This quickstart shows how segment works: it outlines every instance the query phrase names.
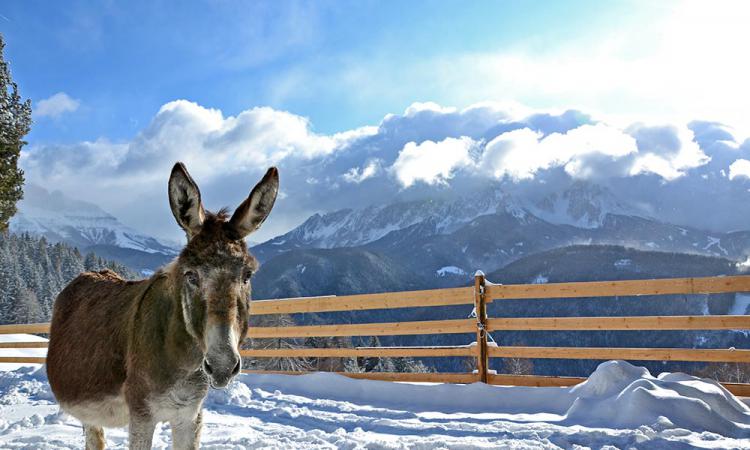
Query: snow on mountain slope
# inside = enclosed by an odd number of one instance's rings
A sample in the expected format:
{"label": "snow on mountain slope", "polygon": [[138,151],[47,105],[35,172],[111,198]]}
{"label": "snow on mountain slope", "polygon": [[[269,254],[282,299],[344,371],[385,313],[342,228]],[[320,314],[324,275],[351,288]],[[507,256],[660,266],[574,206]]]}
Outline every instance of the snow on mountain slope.
{"label": "snow on mountain slope", "polygon": [[500,187],[490,188],[452,200],[425,200],[394,203],[382,206],[371,206],[360,209],[346,209],[324,214],[315,214],[294,230],[267,242],[267,246],[277,246],[276,250],[298,248],[326,248],[360,246],[376,241],[391,232],[401,230],[419,223],[433,222],[435,234],[448,234],[480,216],[501,213],[509,213],[521,221],[530,213],[553,224],[571,225],[583,228],[594,228],[601,227],[607,214],[635,214],[635,210],[622,204],[606,189],[594,184],[578,182],[562,192],[549,194],[541,199],[532,199],[514,195]]}
{"label": "snow on mountain slope", "polygon": [[[202,448],[217,449],[264,448],[315,449],[423,449],[444,448],[481,449],[634,448],[645,449],[746,448],[750,432],[750,408],[715,383],[678,373],[653,376],[645,370],[619,360],[602,363],[586,382],[573,388],[544,388],[398,383],[351,379],[326,372],[294,377],[274,374],[242,375],[226,390],[210,392],[205,404]],[[0,448],[66,449],[82,447],[83,438],[79,422],[58,412],[43,369],[26,368],[0,373]],[[127,432],[123,429],[106,429],[108,448],[126,448]],[[163,424],[156,428],[154,448],[169,448],[170,428]]]}
{"label": "snow on mountain slope", "polygon": [[159,253],[166,255],[175,255],[176,251],[173,246],[166,244],[126,226],[96,205],[67,197],[59,191],[49,192],[38,186],[29,184],[24,187],[24,198],[18,205],[18,213],[10,220],[10,231],[17,233],[27,232],[36,235],[44,236],[52,242],[62,241],[83,248],[95,245],[107,245],[126,249],[130,249],[152,254]]}
{"label": "snow on mountain slope", "polygon": [[299,248],[329,248],[361,246],[378,240],[393,232],[403,230],[419,224],[429,224],[430,234],[446,234],[454,231],[478,217],[485,215],[507,212],[522,222],[528,213],[515,199],[498,189],[490,189],[471,199],[444,200],[434,199],[394,203],[386,205],[371,206],[358,209],[346,209],[324,214],[314,214],[298,227],[287,233],[254,247],[262,259],[266,255],[274,255],[284,251]]}
{"label": "snow on mountain slope", "polygon": [[637,215],[636,211],[631,207],[625,205],[616,198],[609,190],[597,185],[581,181],[576,181],[567,189],[560,192],[554,192],[535,202],[526,206],[535,216],[554,224],[565,224],[583,228],[600,228],[608,214],[627,215]]}

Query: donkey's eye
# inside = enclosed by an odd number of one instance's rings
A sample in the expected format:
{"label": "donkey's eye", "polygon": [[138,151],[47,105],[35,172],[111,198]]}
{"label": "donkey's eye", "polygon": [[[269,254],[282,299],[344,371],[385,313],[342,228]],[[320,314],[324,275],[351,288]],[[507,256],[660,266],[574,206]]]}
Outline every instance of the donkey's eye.
{"label": "donkey's eye", "polygon": [[248,270],[244,272],[243,277],[243,282],[244,284],[248,284],[250,281],[253,275],[253,272],[250,270]]}
{"label": "donkey's eye", "polygon": [[191,285],[197,287],[199,284],[199,278],[196,272],[192,271],[189,271],[184,274],[185,278],[186,281]]}

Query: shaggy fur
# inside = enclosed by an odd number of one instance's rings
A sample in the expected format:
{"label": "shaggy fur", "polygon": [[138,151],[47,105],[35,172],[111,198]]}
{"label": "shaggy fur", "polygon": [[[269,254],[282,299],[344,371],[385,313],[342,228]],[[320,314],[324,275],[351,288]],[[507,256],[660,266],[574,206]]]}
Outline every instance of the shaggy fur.
{"label": "shaggy fur", "polygon": [[278,172],[272,168],[230,219],[224,209],[215,215],[205,211],[200,201],[200,192],[182,164],[177,163],[170,178],[170,204],[176,219],[190,240],[177,259],[145,281],[126,281],[110,270],[81,274],[59,294],[54,307],[47,360],[47,372],[51,387],[62,409],[81,420],[86,431],[86,449],[102,449],[105,442],[102,427],[129,425],[130,449],[150,449],[155,425],[163,420],[172,423],[174,449],[198,449],[201,424],[201,405],[210,386],[224,387],[239,370],[239,345],[247,334],[251,274],[257,270],[258,262],[248,251],[244,239],[247,233],[258,228],[272,208],[278,189]]}

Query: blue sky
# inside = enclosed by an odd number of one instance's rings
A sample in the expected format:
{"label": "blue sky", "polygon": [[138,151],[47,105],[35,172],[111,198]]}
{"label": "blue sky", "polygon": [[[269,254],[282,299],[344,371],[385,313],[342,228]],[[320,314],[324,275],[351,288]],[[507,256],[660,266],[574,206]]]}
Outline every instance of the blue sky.
{"label": "blue sky", "polygon": [[[652,11],[650,7],[634,9],[631,2],[547,2],[457,2],[447,1],[409,2],[230,2],[226,1],[192,2],[135,1],[129,2],[62,2],[11,0],[0,4],[0,28],[7,39],[7,57],[24,94],[37,102],[61,91],[81,103],[77,111],[57,120],[38,119],[30,140],[42,142],[72,142],[105,136],[113,140],[129,138],[149,122],[161,105],[181,97],[232,115],[253,106],[266,105],[308,117],[319,132],[334,132],[374,123],[388,113],[399,112],[415,101],[449,102],[463,106],[472,101],[423,82],[432,77],[428,71],[417,77],[411,75],[421,65],[438,57],[521,48],[544,54],[574,40],[594,39],[603,29],[625,25]],[[363,85],[334,82],[320,86],[325,77],[346,77],[349,70],[351,78],[361,77]],[[375,78],[393,81],[397,86],[368,82]],[[519,101],[544,103],[543,99],[515,98]]]}
{"label": "blue sky", "polygon": [[[153,235],[171,238],[181,235],[166,207],[164,184],[173,161],[183,160],[203,188],[209,209],[239,203],[268,165],[278,165],[282,174],[282,194],[275,211],[255,241],[284,232],[313,213],[407,198],[431,197],[498,182],[550,184],[551,171],[567,182],[583,179],[612,187],[635,202],[648,203],[653,194],[632,186],[654,186],[675,193],[698,189],[711,205],[718,191],[701,187],[713,175],[725,191],[748,196],[744,180],[750,179],[750,61],[745,56],[750,38],[750,3],[739,1],[587,1],[485,2],[431,1],[263,2],[71,1],[4,0],[0,5],[0,29],[6,40],[5,55],[24,96],[33,99],[35,122],[21,161],[29,182],[101,205],[124,222]],[[678,220],[719,228],[736,227],[741,218],[717,219],[716,211],[696,210],[694,215],[683,214]]]}

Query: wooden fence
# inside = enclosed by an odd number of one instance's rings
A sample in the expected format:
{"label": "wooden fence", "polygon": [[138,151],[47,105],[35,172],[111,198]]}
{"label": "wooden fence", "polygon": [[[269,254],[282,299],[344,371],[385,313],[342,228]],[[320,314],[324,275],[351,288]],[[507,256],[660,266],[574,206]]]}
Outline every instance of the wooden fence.
{"label": "wooden fence", "polygon": [[[489,369],[489,358],[540,358],[606,360],[610,359],[750,363],[750,349],[556,347],[498,346],[488,342],[488,333],[493,331],[572,330],[750,330],[750,316],[740,315],[665,316],[500,318],[488,318],[487,307],[490,302],[511,299],[534,299],[542,301],[564,298],[596,298],[600,297],[750,292],[750,276],[741,276],[513,285],[498,285],[487,282],[479,271],[473,286],[419,291],[253,301],[251,307],[251,315],[288,314],[465,305],[473,306],[476,318],[383,323],[343,324],[276,327],[250,327],[248,338],[265,338],[334,337],[457,334],[476,334],[475,342],[457,346],[245,349],[240,352],[243,357],[254,358],[287,357],[464,357],[475,358],[477,370],[469,373],[405,373],[387,372],[341,373],[349,377],[396,381],[468,383],[480,381],[489,384],[535,386],[570,386],[581,382],[585,378],[497,374]],[[17,333],[47,333],[50,324],[0,325],[0,334]],[[733,394],[750,397],[750,384],[723,383]],[[45,342],[0,343],[0,348],[45,348]],[[0,362],[43,363],[45,358],[17,357],[0,357]],[[277,371],[273,373],[298,374],[305,373]]]}

